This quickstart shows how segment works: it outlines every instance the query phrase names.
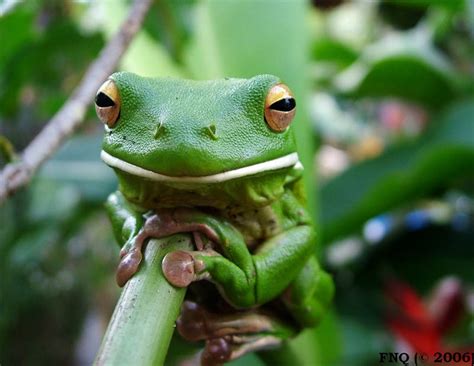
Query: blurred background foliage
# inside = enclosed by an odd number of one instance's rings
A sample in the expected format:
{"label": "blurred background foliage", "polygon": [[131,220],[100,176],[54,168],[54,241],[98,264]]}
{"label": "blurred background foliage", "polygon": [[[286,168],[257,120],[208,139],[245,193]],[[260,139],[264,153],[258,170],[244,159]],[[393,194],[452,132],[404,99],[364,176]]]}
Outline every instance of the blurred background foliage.
{"label": "blurred background foliage", "polygon": [[[120,69],[150,76],[168,76],[204,79],[228,76],[247,77],[263,72],[279,75],[294,91],[299,104],[296,128],[312,212],[317,219],[320,257],[334,276],[338,290],[333,310],[318,329],[294,342],[307,355],[308,365],[378,365],[378,353],[393,350],[417,350],[417,343],[394,325],[389,301],[397,303],[399,314],[409,314],[414,305],[405,299],[416,297],[435,321],[434,305],[448,309],[443,313],[449,326],[438,334],[444,347],[473,347],[474,341],[474,242],[474,4],[468,0],[392,0],[386,1],[298,0],[278,1],[156,0],[141,31],[122,60]],[[0,206],[0,362],[5,365],[91,364],[119,292],[112,278],[119,254],[103,211],[103,200],[117,185],[113,174],[99,159],[102,130],[91,107],[84,125],[42,169],[31,185]],[[15,158],[71,94],[85,70],[120,24],[130,4],[124,0],[107,1],[37,0],[18,3],[0,0],[0,167]],[[189,349],[176,339],[170,352],[170,363]],[[262,363],[252,354],[240,363],[256,366]],[[388,285],[392,280],[405,285],[396,287]]]}

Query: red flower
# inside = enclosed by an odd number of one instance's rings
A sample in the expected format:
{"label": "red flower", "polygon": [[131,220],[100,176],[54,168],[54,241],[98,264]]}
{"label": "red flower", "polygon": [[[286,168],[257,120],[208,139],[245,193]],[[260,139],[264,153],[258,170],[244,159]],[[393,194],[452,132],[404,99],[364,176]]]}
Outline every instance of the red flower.
{"label": "red flower", "polygon": [[386,296],[389,302],[387,325],[392,333],[410,347],[413,352],[425,353],[432,358],[435,352],[472,352],[474,349],[454,349],[443,344],[443,336],[458,322],[465,311],[462,288],[459,279],[450,277],[443,280],[435,289],[429,301],[424,302],[422,298],[407,284],[397,281],[388,282],[386,288]]}

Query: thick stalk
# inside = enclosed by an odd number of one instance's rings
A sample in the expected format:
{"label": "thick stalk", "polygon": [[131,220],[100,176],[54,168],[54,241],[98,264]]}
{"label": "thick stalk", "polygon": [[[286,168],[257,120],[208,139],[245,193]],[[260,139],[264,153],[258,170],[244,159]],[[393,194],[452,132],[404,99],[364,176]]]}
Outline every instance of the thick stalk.
{"label": "thick stalk", "polygon": [[167,238],[151,240],[148,244],[138,273],[127,283],[117,304],[95,361],[95,365],[163,365],[174,328],[174,324],[179,312],[185,293],[185,289],[176,288],[170,285],[162,274],[161,263],[165,253],[176,250],[192,250],[192,243],[189,235],[175,235]]}

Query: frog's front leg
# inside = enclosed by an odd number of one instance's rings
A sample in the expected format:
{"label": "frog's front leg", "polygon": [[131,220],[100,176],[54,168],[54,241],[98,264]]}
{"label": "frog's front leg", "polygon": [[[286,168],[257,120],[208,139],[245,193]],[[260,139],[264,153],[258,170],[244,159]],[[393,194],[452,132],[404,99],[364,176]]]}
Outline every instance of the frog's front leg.
{"label": "frog's front leg", "polygon": [[[252,288],[252,282],[255,278],[251,256],[240,233],[228,223],[221,223],[215,218],[192,209],[161,209],[151,213],[139,212],[121,195],[119,191],[109,198],[107,205],[117,239],[123,246],[120,253],[121,259],[116,275],[117,283],[122,287],[137,271],[142,258],[142,251],[147,238],[160,238],[183,232],[189,232],[194,234],[196,247],[200,250],[204,250],[204,244],[197,232],[202,234],[214,243],[219,243],[221,252],[230,260],[229,264],[237,268],[240,276],[239,282],[246,284],[245,290],[247,299],[246,303],[254,304],[253,292],[247,292],[248,287]],[[186,277],[190,267],[189,255],[179,256],[173,258],[181,259],[177,265],[171,266],[170,279],[179,278],[172,273]],[[215,252],[208,250],[202,253],[206,256],[222,256]],[[205,274],[193,276],[192,281],[208,276]]]}
{"label": "frog's front leg", "polygon": [[110,194],[105,205],[113,228],[114,235],[118,243],[122,245],[129,243],[134,236],[136,236],[143,225],[145,220],[143,215],[145,211],[139,209],[126,200],[126,199],[120,191],[113,192],[115,193]]}
{"label": "frog's front leg", "polygon": [[[221,254],[205,252],[171,252],[165,258],[163,264],[164,274],[171,283],[180,286],[186,286],[191,281],[207,278],[216,284],[223,297],[236,308],[250,307],[265,303],[278,296],[296,277],[312,253],[314,239],[312,227],[305,225],[296,226],[266,241],[255,255],[251,255],[240,232],[229,223],[224,220],[219,220],[208,215],[199,213],[195,214],[189,211],[178,211],[175,219],[181,223],[185,222],[202,225],[215,234],[211,240],[217,244]],[[176,275],[180,268],[185,268],[195,272],[183,283]]]}
{"label": "frog's front leg", "polygon": [[[115,238],[121,247],[120,254],[121,259],[116,272],[116,279],[119,286],[124,286],[127,281],[137,272],[143,257],[142,253],[143,247],[147,239],[151,237],[160,238],[178,232],[192,231],[185,228],[180,228],[173,220],[169,219],[169,214],[163,214],[163,218],[158,217],[151,211],[147,211],[129,202],[119,190],[110,195],[106,203],[106,208],[113,227]],[[156,225],[158,220],[161,225]],[[198,243],[202,242],[198,239]]]}
{"label": "frog's front leg", "polygon": [[[207,246],[197,251],[193,252],[186,252],[180,251],[169,253],[163,261],[163,269],[168,281],[177,286],[186,287],[190,282],[202,279],[209,279],[215,283],[224,297],[232,304],[238,307],[248,307],[256,304],[255,291],[256,271],[252,256],[240,232],[232,225],[226,221],[193,209],[178,208],[176,209],[162,209],[156,210],[155,214],[147,218],[145,223],[136,238],[134,249],[140,247],[145,239],[151,237],[158,238],[184,232],[200,233],[212,242],[216,251]],[[200,240],[195,240],[198,245]]]}
{"label": "frog's front leg", "polygon": [[141,249],[143,244],[143,238],[137,238],[144,224],[145,220],[144,216],[145,211],[140,209],[128,202],[120,191],[116,191],[109,196],[105,205],[112,225],[115,238],[121,247],[120,256],[121,260],[117,274],[117,281],[120,286],[123,286],[128,278],[136,272],[141,261],[142,257]]}
{"label": "frog's front leg", "polygon": [[320,267],[316,258],[312,256],[298,274],[294,280],[284,292],[281,297],[287,308],[294,319],[298,322],[301,327],[313,327],[317,325],[331,303],[334,293],[334,285],[331,277]]}

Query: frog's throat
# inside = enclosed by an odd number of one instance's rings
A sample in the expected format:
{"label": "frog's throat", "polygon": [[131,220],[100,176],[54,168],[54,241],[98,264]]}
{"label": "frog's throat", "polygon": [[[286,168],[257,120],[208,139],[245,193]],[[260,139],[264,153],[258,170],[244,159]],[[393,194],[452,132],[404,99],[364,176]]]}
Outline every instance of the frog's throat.
{"label": "frog's throat", "polygon": [[264,172],[276,170],[284,168],[293,167],[297,169],[303,169],[297,153],[292,153],[285,156],[264,162],[228,171],[206,176],[168,176],[144,169],[115,157],[102,150],[101,155],[102,160],[108,165],[133,175],[157,181],[166,182],[199,183],[217,183],[239,178],[253,175]]}

